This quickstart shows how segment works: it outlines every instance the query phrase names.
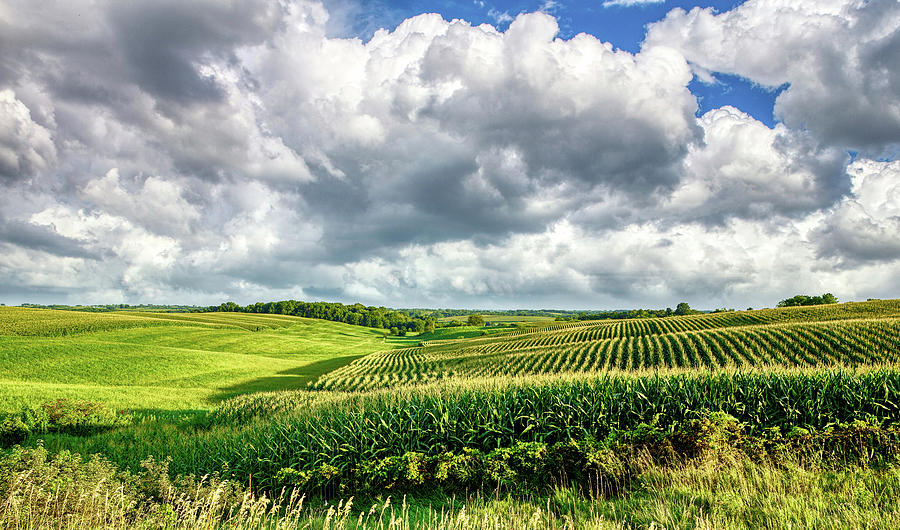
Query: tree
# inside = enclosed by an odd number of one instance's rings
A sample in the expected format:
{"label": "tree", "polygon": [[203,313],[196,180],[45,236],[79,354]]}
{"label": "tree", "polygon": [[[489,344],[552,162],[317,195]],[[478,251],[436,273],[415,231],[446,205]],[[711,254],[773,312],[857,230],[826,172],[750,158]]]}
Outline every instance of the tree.
{"label": "tree", "polygon": [[687,315],[695,313],[690,307],[688,303],[684,302],[678,303],[674,312],[675,315]]}
{"label": "tree", "polygon": [[821,296],[798,295],[781,301],[777,304],[777,307],[810,306],[813,305],[821,305],[838,303],[838,301],[834,295],[830,293],[826,293]]}
{"label": "tree", "polygon": [[472,314],[468,316],[467,323],[470,326],[483,326],[485,323],[483,316],[479,314]]}
{"label": "tree", "polygon": [[240,307],[235,303],[231,301],[228,301],[220,305],[218,310],[222,312],[235,312],[239,311]]}

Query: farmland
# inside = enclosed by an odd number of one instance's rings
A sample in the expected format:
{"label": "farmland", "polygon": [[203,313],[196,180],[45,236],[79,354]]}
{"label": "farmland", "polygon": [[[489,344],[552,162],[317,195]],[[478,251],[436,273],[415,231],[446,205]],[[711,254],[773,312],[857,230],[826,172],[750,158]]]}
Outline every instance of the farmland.
{"label": "farmland", "polygon": [[316,382],[316,389],[359,390],[433,381],[450,377],[480,377],[673,369],[703,369],[831,366],[894,363],[900,354],[900,302],[888,301],[813,308],[791,308],[650,319],[552,324],[496,336],[474,338],[463,342],[447,341],[428,341],[425,346],[393,350],[370,355],[326,374]]}
{"label": "farmland", "polygon": [[209,409],[222,399],[245,392],[303,388],[316,377],[362,355],[409,342],[399,338],[384,339],[382,333],[372,329],[298,317],[220,313],[187,314],[175,313],[88,313],[34,309],[0,308],[0,410],[11,411],[25,405],[59,398],[95,400],[112,407],[134,409]]}
{"label": "farmland", "polygon": [[[900,299],[872,302],[624,320],[534,323],[518,328],[454,327],[416,336],[385,338],[382,330],[282,315],[235,313],[82,313],[16,308],[0,308],[0,403],[8,414],[0,434],[22,446],[0,452],[0,472],[23,482],[0,485],[0,493],[19,504],[0,504],[0,526],[14,526],[29,517],[21,506],[54,505],[41,516],[49,527],[77,516],[88,526],[196,527],[214,520],[227,526],[341,527],[378,527],[394,519],[397,527],[448,528],[616,528],[638,526],[745,528],[780,526],[894,528],[900,523],[897,497],[900,493]],[[121,509],[90,502],[100,495],[119,495]],[[353,497],[359,508],[335,505],[334,500]],[[96,476],[104,476],[109,489],[94,489]],[[60,472],[75,477],[58,489]],[[86,503],[68,506],[59,493]],[[267,499],[282,496],[274,513]],[[98,455],[86,463],[74,455]]]}

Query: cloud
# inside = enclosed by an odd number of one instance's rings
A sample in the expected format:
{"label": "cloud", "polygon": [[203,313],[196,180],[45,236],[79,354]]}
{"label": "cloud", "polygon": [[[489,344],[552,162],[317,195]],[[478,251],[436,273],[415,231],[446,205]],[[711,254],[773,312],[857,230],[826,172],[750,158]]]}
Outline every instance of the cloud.
{"label": "cloud", "polygon": [[843,266],[848,267],[867,262],[889,262],[900,258],[900,188],[900,161],[882,162],[862,159],[855,162],[847,169],[852,181],[852,193],[837,205],[817,229],[815,235],[818,242],[818,251],[821,256],[838,258]]}
{"label": "cloud", "polygon": [[224,97],[224,92],[214,76],[195,67],[198,59],[228,59],[235,46],[263,41],[266,35],[275,30],[281,21],[279,3],[263,1],[250,1],[227,3],[205,0],[188,4],[175,0],[164,0],[155,2],[113,3],[107,15],[127,70],[142,89],[168,103],[187,104],[194,102],[215,101]]}
{"label": "cloud", "polygon": [[[726,13],[675,10],[652,28],[640,52],[633,55],[586,33],[561,40],[557,20],[546,12],[519,14],[504,29],[424,13],[390,29],[372,30],[370,39],[334,37],[336,29],[372,25],[346,2],[167,2],[60,2],[41,9],[34,2],[8,1],[0,60],[0,247],[0,296],[41,296],[46,301],[219,302],[324,296],[392,305],[597,307],[674,304],[683,299],[712,306],[772,303],[799,288],[847,296],[882,296],[897,289],[895,162],[877,161],[897,143],[890,133],[898,100],[891,63],[897,10],[889,3],[748,2]],[[780,123],[771,128],[733,107],[714,108],[700,117],[688,85],[697,72],[731,72],[765,85],[791,83],[778,100]],[[850,147],[862,151],[848,170]]]}
{"label": "cloud", "polygon": [[156,177],[148,177],[139,189],[131,193],[121,185],[118,169],[111,169],[105,176],[91,181],[83,188],[83,195],[93,207],[108,213],[126,218],[157,233],[176,235],[184,235],[190,231],[190,225],[201,216],[197,209],[183,198],[182,191],[175,182],[169,181]]}
{"label": "cloud", "polygon": [[732,10],[719,13],[710,8],[674,9],[661,21],[651,25],[643,46],[667,45],[676,48],[693,64],[704,70],[735,74],[769,87],[789,85],[776,99],[775,116],[793,128],[809,130],[824,141],[878,155],[896,151],[900,145],[900,104],[896,96],[900,91],[900,75],[892,65],[900,54],[900,8],[895,0],[776,0],[749,0]]}
{"label": "cloud", "polygon": [[402,294],[413,305],[444,306],[449,303],[485,308],[519,307],[527,299],[530,307],[593,308],[598,300],[604,300],[604,307],[671,306],[685,299],[700,307],[772,307],[785,293],[835,291],[841,299],[862,299],[895,285],[889,273],[897,267],[886,263],[873,264],[846,270],[817,270],[816,247],[803,223],[760,224],[754,221],[733,221],[717,229],[691,223],[664,226],[660,223],[647,223],[604,234],[593,233],[566,222],[557,223],[540,234],[524,234],[481,246],[465,241],[408,247],[394,259],[370,259],[350,266],[344,296],[365,295],[370,299],[391,300]]}
{"label": "cloud", "polygon": [[642,6],[652,4],[662,3],[666,0],[604,0],[602,6],[606,8],[611,7],[625,7]]}
{"label": "cloud", "polygon": [[99,260],[100,256],[87,250],[78,239],[63,236],[56,232],[52,225],[44,226],[13,220],[6,220],[0,219],[0,242],[19,247],[44,252],[56,256],[95,259]]}
{"label": "cloud", "polygon": [[821,147],[807,134],[789,129],[781,123],[771,129],[736,108],[726,106],[706,113],[699,120],[704,132],[704,144],[693,146],[685,160],[685,172],[678,188],[669,197],[665,208],[674,215],[696,221],[720,223],[730,218],[755,219],[770,219],[774,217],[801,217],[834,204],[847,192],[844,168],[848,156],[839,150]]}
{"label": "cloud", "polygon": [[17,99],[13,90],[0,90],[0,183],[4,180],[16,180],[29,177],[41,171],[52,168],[56,164],[57,151],[52,139],[51,131],[32,120],[31,112],[23,102]]}

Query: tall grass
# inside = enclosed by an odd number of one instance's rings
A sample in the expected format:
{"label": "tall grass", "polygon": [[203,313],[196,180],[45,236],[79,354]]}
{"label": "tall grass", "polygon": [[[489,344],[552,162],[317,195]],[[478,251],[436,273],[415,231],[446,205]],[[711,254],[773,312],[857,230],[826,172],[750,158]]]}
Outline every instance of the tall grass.
{"label": "tall grass", "polygon": [[634,489],[609,499],[591,494],[591,484],[553,489],[546,495],[475,494],[458,498],[433,499],[397,496],[370,500],[349,498],[328,503],[309,504],[299,491],[282,492],[274,497],[252,494],[247,488],[212,477],[196,480],[170,480],[159,463],[148,461],[139,474],[124,473],[99,456],[85,462],[71,454],[50,455],[41,448],[30,450],[20,449],[0,459],[0,527],[21,529],[58,528],[161,529],[390,529],[394,530],[571,529],[624,529],[628,528],[711,529],[801,528],[892,529],[900,527],[900,469],[883,470],[853,466],[835,471],[789,463],[773,464],[723,456],[662,467],[648,461],[637,472]]}

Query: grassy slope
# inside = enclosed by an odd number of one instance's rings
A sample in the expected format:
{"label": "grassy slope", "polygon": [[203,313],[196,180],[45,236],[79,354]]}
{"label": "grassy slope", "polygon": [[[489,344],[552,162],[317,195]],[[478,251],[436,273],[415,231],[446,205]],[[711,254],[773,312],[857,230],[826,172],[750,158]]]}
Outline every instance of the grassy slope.
{"label": "grassy slope", "polygon": [[60,397],[101,401],[115,407],[181,409],[208,408],[223,398],[252,391],[305,388],[307,382],[362,355],[379,350],[412,343],[413,339],[382,339],[382,331],[338,323],[289,316],[229,314],[82,313],[36,309],[0,308],[0,411],[18,409],[22,404],[37,403]]}

